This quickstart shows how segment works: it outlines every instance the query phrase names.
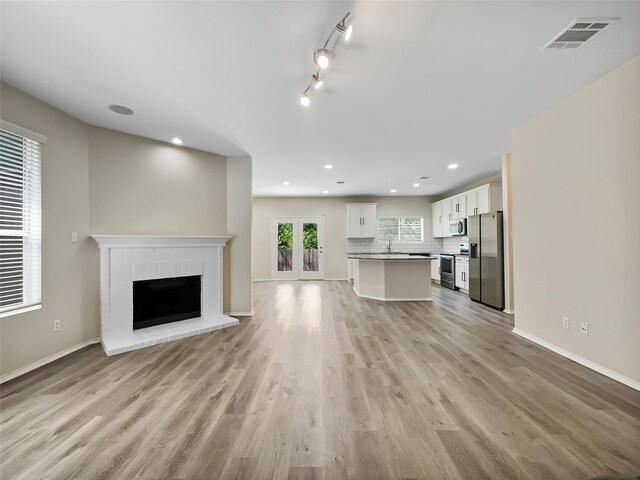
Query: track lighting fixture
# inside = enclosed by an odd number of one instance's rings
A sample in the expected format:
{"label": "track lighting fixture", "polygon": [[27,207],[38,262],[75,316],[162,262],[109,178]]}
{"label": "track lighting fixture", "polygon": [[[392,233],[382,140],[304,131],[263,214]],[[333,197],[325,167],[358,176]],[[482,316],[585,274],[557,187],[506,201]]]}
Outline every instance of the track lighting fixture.
{"label": "track lighting fixture", "polygon": [[314,89],[318,90],[319,89],[322,87],[323,83],[319,76],[319,73],[315,73],[317,74],[312,75],[312,81]]}
{"label": "track lighting fixture", "polygon": [[[322,48],[316,49],[313,54],[313,62],[322,70],[327,69],[333,56],[331,51],[327,48],[330,41],[335,32],[337,32],[344,37],[345,40],[349,40],[353,31],[352,25],[347,25],[346,20],[350,13],[349,11],[335,26],[332,30]],[[308,93],[312,85],[315,90],[321,89],[323,83],[318,72],[312,76],[312,80],[309,86],[304,91],[300,99],[300,104],[306,107],[310,105],[310,99]]]}

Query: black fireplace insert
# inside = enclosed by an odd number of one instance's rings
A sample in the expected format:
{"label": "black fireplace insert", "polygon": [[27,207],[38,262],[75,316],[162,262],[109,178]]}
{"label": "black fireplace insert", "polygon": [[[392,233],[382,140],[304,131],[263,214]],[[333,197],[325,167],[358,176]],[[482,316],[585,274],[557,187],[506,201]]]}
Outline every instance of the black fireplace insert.
{"label": "black fireplace insert", "polygon": [[167,278],[137,281],[133,281],[133,326],[134,330],[178,321],[201,316],[201,276],[188,276],[186,277]]}

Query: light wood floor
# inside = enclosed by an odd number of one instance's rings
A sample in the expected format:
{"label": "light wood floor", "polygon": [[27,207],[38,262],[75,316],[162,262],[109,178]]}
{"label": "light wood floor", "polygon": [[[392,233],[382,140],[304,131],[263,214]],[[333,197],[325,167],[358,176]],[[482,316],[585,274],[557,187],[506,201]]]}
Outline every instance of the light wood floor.
{"label": "light wood floor", "polygon": [[272,478],[339,479],[418,478],[441,479],[584,479],[613,472],[640,472],[640,394],[511,334],[511,317],[471,302],[461,294],[434,287],[434,303],[387,303],[356,298],[347,282],[267,282],[254,285],[256,317],[242,320],[238,327],[109,358],[95,345],[3,385],[1,409],[1,479],[191,479]]}

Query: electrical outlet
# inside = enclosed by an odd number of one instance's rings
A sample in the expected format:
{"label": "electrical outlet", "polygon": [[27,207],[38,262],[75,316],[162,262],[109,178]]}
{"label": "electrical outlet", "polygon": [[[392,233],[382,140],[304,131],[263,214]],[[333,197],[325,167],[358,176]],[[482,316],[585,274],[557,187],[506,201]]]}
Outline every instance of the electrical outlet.
{"label": "electrical outlet", "polygon": [[56,332],[60,331],[61,329],[61,321],[60,319],[56,319],[53,323],[53,331]]}
{"label": "electrical outlet", "polygon": [[75,243],[78,242],[78,232],[72,232],[71,235],[71,242]]}
{"label": "electrical outlet", "polygon": [[562,317],[562,327],[566,329],[569,329],[570,327],[570,321],[569,317]]}
{"label": "electrical outlet", "polygon": [[588,335],[589,333],[589,324],[586,322],[581,322],[581,333],[584,335]]}

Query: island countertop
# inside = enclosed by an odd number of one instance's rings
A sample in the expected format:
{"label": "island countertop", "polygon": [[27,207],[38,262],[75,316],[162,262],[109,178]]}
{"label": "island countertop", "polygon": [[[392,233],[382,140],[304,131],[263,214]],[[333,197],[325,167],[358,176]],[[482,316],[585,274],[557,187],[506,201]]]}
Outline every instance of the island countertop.
{"label": "island countertop", "polygon": [[354,260],[381,260],[385,261],[392,260],[404,260],[402,261],[411,260],[422,261],[437,260],[437,257],[430,257],[418,255],[400,254],[348,254],[347,257]]}

